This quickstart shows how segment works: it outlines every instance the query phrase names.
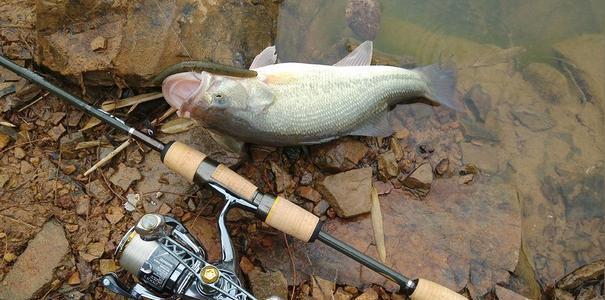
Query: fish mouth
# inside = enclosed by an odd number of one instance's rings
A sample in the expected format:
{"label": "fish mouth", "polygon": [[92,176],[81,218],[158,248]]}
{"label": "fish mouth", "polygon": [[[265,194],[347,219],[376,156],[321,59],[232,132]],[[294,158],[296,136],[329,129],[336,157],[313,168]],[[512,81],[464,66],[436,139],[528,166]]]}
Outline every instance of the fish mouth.
{"label": "fish mouth", "polygon": [[209,80],[209,74],[205,72],[200,73],[190,72],[183,73],[180,73],[168,76],[163,82],[162,87],[162,92],[166,101],[174,108],[177,109],[177,114],[182,117],[191,118],[191,109],[195,100],[197,95],[207,87]]}

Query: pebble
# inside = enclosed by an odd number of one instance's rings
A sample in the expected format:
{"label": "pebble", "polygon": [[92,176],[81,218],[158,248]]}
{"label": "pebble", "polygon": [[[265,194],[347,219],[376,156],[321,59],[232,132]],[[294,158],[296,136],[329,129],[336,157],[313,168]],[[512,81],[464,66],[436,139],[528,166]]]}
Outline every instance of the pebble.
{"label": "pebble", "polygon": [[371,206],[370,195],[372,184],[372,168],[362,168],[348,171],[325,177],[323,181],[317,186],[323,196],[334,209],[339,217],[346,218],[351,217],[370,212]]}
{"label": "pebble", "polygon": [[106,49],[107,45],[107,39],[102,36],[96,36],[90,43],[90,49],[93,51],[101,50]]}
{"label": "pebble", "polygon": [[309,171],[304,171],[303,175],[301,176],[300,183],[302,185],[310,185],[313,181],[313,177],[312,173],[308,172]]}
{"label": "pebble", "polygon": [[390,147],[393,152],[394,155],[396,160],[399,161],[404,158],[404,152],[398,140],[399,139],[391,138]]}
{"label": "pebble", "polygon": [[85,216],[89,214],[90,208],[90,200],[89,196],[84,195],[84,196],[79,197],[78,203],[76,207],[76,214],[80,215],[81,216]]}
{"label": "pebble", "polygon": [[328,202],[326,200],[322,200],[314,207],[313,212],[316,216],[320,216],[326,213],[327,209],[330,207]]}
{"label": "pebble", "polygon": [[394,137],[401,140],[406,139],[409,135],[410,133],[408,129],[404,128],[403,129],[397,130],[395,133]]}
{"label": "pebble", "polygon": [[471,174],[464,175],[459,177],[458,182],[460,184],[467,184],[474,180],[474,174],[471,173]]}
{"label": "pebble", "polygon": [[388,179],[392,177],[396,177],[399,173],[398,163],[393,151],[391,150],[386,152],[379,155],[378,158],[378,165],[380,177],[384,179]]}
{"label": "pebble", "polygon": [[300,196],[305,199],[312,201],[316,203],[320,201],[321,199],[321,194],[317,191],[311,187],[307,186],[301,186],[296,189],[296,194]]}
{"label": "pebble", "polygon": [[449,170],[449,159],[447,158],[443,158],[445,159],[440,160],[436,167],[435,168],[435,173],[438,175],[442,176],[446,174]]}
{"label": "pebble", "polygon": [[245,256],[243,256],[240,261],[240,268],[244,274],[247,274],[254,270],[254,264]]}
{"label": "pebble", "polygon": [[287,172],[283,170],[283,168],[274,161],[270,161],[272,171],[275,177],[276,192],[279,193],[286,192],[291,193],[294,189],[296,185],[291,176]]}
{"label": "pebble", "polygon": [[126,166],[126,165],[122,163],[118,166],[118,170],[108,179],[111,183],[119,187],[124,191],[128,190],[128,189],[133,182],[141,179],[142,177],[138,169]]}
{"label": "pebble", "polygon": [[316,275],[312,276],[313,283],[312,296],[313,299],[318,300],[331,299],[334,291],[334,282],[324,279]]}
{"label": "pebble", "polygon": [[99,262],[99,269],[102,275],[103,275],[114,272],[119,269],[119,267],[113,259],[100,259]]}
{"label": "pebble", "polygon": [[429,191],[431,187],[433,179],[433,174],[432,169],[429,163],[424,163],[417,168],[408,176],[403,180],[403,184],[407,187],[414,190],[421,195],[426,195]]}
{"label": "pebble", "polygon": [[272,271],[264,272],[257,270],[253,270],[247,274],[249,279],[250,284],[252,291],[256,298],[261,299],[267,299],[273,297],[278,297],[282,299],[288,299],[288,284],[286,279],[283,274],[279,271],[271,272]]}
{"label": "pebble", "polygon": [[332,172],[341,172],[353,169],[367,153],[369,149],[365,144],[356,139],[350,137],[346,137],[328,143],[314,146],[311,148],[311,152],[315,165],[322,169]]}
{"label": "pebble", "polygon": [[19,160],[24,158],[26,155],[25,151],[20,147],[15,147],[13,151],[14,151],[15,158],[19,159]]}
{"label": "pebble", "polygon": [[11,140],[10,136],[7,135],[3,133],[0,133],[0,150],[4,148],[9,144]]}
{"label": "pebble", "polygon": [[113,206],[115,207],[111,207],[108,209],[108,213],[105,214],[105,218],[113,225],[117,224],[124,216],[124,213],[122,212],[122,208],[117,206]]}
{"label": "pebble", "polygon": [[354,299],[359,300],[376,300],[378,299],[378,295],[376,291],[372,288],[368,288],[360,295],[356,298]]}
{"label": "pebble", "polygon": [[162,203],[158,211],[159,214],[164,215],[168,214],[173,209],[170,206],[165,203]]}
{"label": "pebble", "polygon": [[49,137],[55,141],[57,141],[61,138],[62,134],[66,131],[63,125],[61,124],[59,124],[59,125],[52,128],[51,129],[48,133]]}
{"label": "pebble", "polygon": [[67,283],[70,285],[77,285],[81,283],[80,275],[78,271],[76,271],[72,273],[68,279]]}
{"label": "pebble", "polygon": [[88,195],[94,197],[102,203],[105,203],[111,200],[113,197],[111,193],[105,186],[101,181],[101,179],[96,179],[86,185],[86,190]]}
{"label": "pebble", "polygon": [[75,165],[71,164],[62,166],[61,165],[61,169],[64,174],[69,175],[75,172],[76,170],[77,169]]}
{"label": "pebble", "polygon": [[104,248],[104,244],[100,242],[95,242],[87,245],[87,251],[86,253],[90,255],[93,258],[87,261],[91,261],[93,259],[98,258],[102,256],[105,250]]}
{"label": "pebble", "polygon": [[127,200],[124,204],[125,211],[132,212],[137,209],[136,208],[141,199],[140,194],[136,193],[129,193],[127,196]]}
{"label": "pebble", "polygon": [[348,293],[341,288],[339,287],[336,291],[333,296],[334,298],[334,300],[349,300],[353,298],[353,295],[349,294],[351,293]]}

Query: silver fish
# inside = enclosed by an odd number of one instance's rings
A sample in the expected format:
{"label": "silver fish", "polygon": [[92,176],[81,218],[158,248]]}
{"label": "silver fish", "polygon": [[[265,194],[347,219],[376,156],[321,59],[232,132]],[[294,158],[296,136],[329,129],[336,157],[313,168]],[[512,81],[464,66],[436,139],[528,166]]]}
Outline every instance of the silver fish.
{"label": "silver fish", "polygon": [[232,77],[205,72],[199,73],[190,72],[171,75],[163,82],[163,94],[168,103],[178,110],[179,115],[197,120],[205,127],[218,133],[245,142],[270,145],[293,145],[322,143],[345,135],[378,136],[388,136],[394,133],[389,121],[389,113],[396,105],[423,98],[436,105],[441,104],[457,109],[458,105],[453,99],[455,80],[454,72],[434,65],[410,70],[388,66],[371,66],[372,42],[367,40],[334,66],[297,63],[276,63],[275,47],[268,47],[256,57],[250,68],[258,72],[257,77],[251,78]]}

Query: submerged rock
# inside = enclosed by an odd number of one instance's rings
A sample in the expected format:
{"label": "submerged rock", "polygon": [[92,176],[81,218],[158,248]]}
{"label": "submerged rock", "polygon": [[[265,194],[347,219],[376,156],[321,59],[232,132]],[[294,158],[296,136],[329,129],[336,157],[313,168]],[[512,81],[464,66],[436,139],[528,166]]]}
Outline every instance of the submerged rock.
{"label": "submerged rock", "polygon": [[380,26],[380,18],[381,14],[379,1],[373,0],[349,0],[346,7],[345,14],[346,20],[348,25],[354,33],[364,40],[374,40],[379,32]]}
{"label": "submerged rock", "polygon": [[526,110],[519,109],[515,109],[511,111],[511,112],[516,119],[524,126],[528,128],[533,131],[541,131],[549,129],[555,126],[554,120],[550,116],[547,112],[538,112]]}
{"label": "submerged rock", "polygon": [[35,56],[36,62],[77,82],[81,75],[86,84],[101,85],[112,85],[123,81],[130,87],[149,84],[151,78],[166,67],[185,60],[202,60],[243,67],[247,66],[257,54],[272,43],[277,15],[277,3],[269,0],[251,2],[213,1],[192,2],[183,0],[176,1],[120,2],[109,6],[103,1],[88,1],[76,4],[65,2],[40,2],[37,6],[37,20],[36,25],[38,50]]}
{"label": "submerged rock", "polygon": [[327,176],[319,185],[319,189],[332,208],[334,208],[338,216],[342,218],[347,218],[370,212],[371,208],[371,204],[370,199],[372,183],[372,168],[363,168]]}

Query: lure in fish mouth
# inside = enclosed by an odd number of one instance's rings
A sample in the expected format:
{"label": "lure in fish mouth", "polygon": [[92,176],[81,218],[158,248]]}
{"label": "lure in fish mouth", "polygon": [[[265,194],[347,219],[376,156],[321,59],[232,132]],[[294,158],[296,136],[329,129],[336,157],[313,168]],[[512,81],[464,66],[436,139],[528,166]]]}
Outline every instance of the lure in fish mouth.
{"label": "lure in fish mouth", "polygon": [[255,58],[250,68],[259,74],[255,77],[238,77],[214,74],[206,72],[188,72],[171,75],[164,80],[162,88],[164,96],[170,105],[177,109],[180,116],[195,119],[207,128],[240,141],[258,144],[277,145],[293,145],[322,143],[345,135],[376,136],[388,136],[394,133],[388,117],[395,106],[419,99],[428,99],[431,105],[443,105],[460,111],[460,104],[453,100],[455,86],[455,72],[435,65],[410,70],[388,66],[370,66],[372,54],[372,41],[366,41],[339,62],[331,66],[299,63],[276,63],[275,47],[268,47]]}

